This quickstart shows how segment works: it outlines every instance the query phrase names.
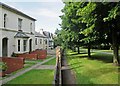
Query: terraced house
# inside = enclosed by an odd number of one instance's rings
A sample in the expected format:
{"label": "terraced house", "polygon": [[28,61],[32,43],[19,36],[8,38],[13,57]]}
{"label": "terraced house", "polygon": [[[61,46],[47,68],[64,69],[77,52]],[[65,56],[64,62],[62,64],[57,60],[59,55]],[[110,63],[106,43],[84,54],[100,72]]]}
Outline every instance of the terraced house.
{"label": "terraced house", "polygon": [[43,49],[53,49],[54,44],[53,39],[53,34],[47,31],[43,31],[43,29],[39,29],[41,30],[39,32],[35,32],[35,48],[38,49],[36,48]]}
{"label": "terraced house", "polygon": [[18,10],[7,5],[2,3],[0,3],[0,57],[5,56],[11,56],[13,52],[16,53],[23,53],[31,51],[35,49],[35,22],[37,20],[27,15],[20,11],[18,11]]}

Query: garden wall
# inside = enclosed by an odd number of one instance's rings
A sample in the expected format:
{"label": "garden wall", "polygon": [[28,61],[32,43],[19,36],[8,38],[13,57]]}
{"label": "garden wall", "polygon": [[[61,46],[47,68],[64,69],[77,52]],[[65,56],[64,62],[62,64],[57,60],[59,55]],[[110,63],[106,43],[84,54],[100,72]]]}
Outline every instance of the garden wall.
{"label": "garden wall", "polygon": [[23,58],[9,57],[0,57],[0,61],[5,62],[7,66],[7,70],[4,72],[7,74],[11,73],[15,71],[24,67],[24,59]]}
{"label": "garden wall", "polygon": [[38,56],[37,54],[21,54],[17,56],[20,58],[21,58],[33,60],[37,60]]}
{"label": "garden wall", "polygon": [[38,50],[40,49],[36,50],[30,53],[33,54],[37,54],[38,55],[38,59],[45,59],[47,56],[47,50]]}

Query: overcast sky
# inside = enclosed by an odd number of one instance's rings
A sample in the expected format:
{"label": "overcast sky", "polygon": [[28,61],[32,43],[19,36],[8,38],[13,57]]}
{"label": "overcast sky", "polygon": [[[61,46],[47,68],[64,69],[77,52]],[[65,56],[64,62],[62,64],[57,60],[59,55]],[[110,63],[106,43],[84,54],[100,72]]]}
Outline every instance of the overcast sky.
{"label": "overcast sky", "polygon": [[6,4],[17,9],[30,16],[36,19],[37,19],[36,24],[35,30],[38,31],[42,28],[43,30],[48,31],[54,33],[54,32],[56,29],[56,28],[60,29],[59,23],[60,25],[61,21],[62,20],[58,17],[61,15],[62,15],[61,10],[64,6],[65,5],[61,2],[63,1],[55,1],[51,2],[49,1],[43,2],[45,0],[40,1],[42,2],[4,2]]}

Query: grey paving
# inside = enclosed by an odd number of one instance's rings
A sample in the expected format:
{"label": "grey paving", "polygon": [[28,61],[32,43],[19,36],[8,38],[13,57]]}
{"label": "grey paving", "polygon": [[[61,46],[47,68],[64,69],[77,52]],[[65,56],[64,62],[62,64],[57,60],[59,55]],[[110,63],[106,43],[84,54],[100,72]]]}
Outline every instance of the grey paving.
{"label": "grey paving", "polygon": [[75,80],[75,76],[73,72],[69,66],[68,64],[65,56],[63,56],[62,59],[62,71],[61,69],[62,75],[62,84],[65,85],[70,85],[75,86],[76,82]]}
{"label": "grey paving", "polygon": [[35,69],[49,69],[54,70],[55,69],[55,65],[40,65],[34,68]]}
{"label": "grey paving", "polygon": [[56,50],[54,49],[52,50],[47,50],[47,54],[50,55],[55,55],[56,54]]}

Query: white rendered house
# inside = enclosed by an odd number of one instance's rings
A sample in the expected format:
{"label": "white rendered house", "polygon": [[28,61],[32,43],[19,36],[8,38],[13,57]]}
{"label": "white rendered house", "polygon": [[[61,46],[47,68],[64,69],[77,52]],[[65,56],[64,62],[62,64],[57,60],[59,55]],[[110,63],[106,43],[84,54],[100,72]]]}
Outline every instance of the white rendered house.
{"label": "white rendered house", "polygon": [[44,36],[46,36],[47,40],[47,49],[53,49],[54,44],[53,39],[53,34],[47,31],[43,31]]}
{"label": "white rendered house", "polygon": [[35,49],[52,49],[53,47],[53,34],[49,32],[45,31],[42,30],[44,29],[40,29],[40,32],[35,32]]}
{"label": "white rendered house", "polygon": [[39,32],[35,32],[35,49],[47,49],[48,44],[47,43],[47,37],[42,34]]}
{"label": "white rendered house", "polygon": [[11,7],[2,3],[0,3],[0,57],[5,56],[11,56],[13,52],[16,53],[23,53],[31,51],[35,49],[35,21],[37,21],[33,18],[27,15],[22,12],[18,11],[18,10]]}

